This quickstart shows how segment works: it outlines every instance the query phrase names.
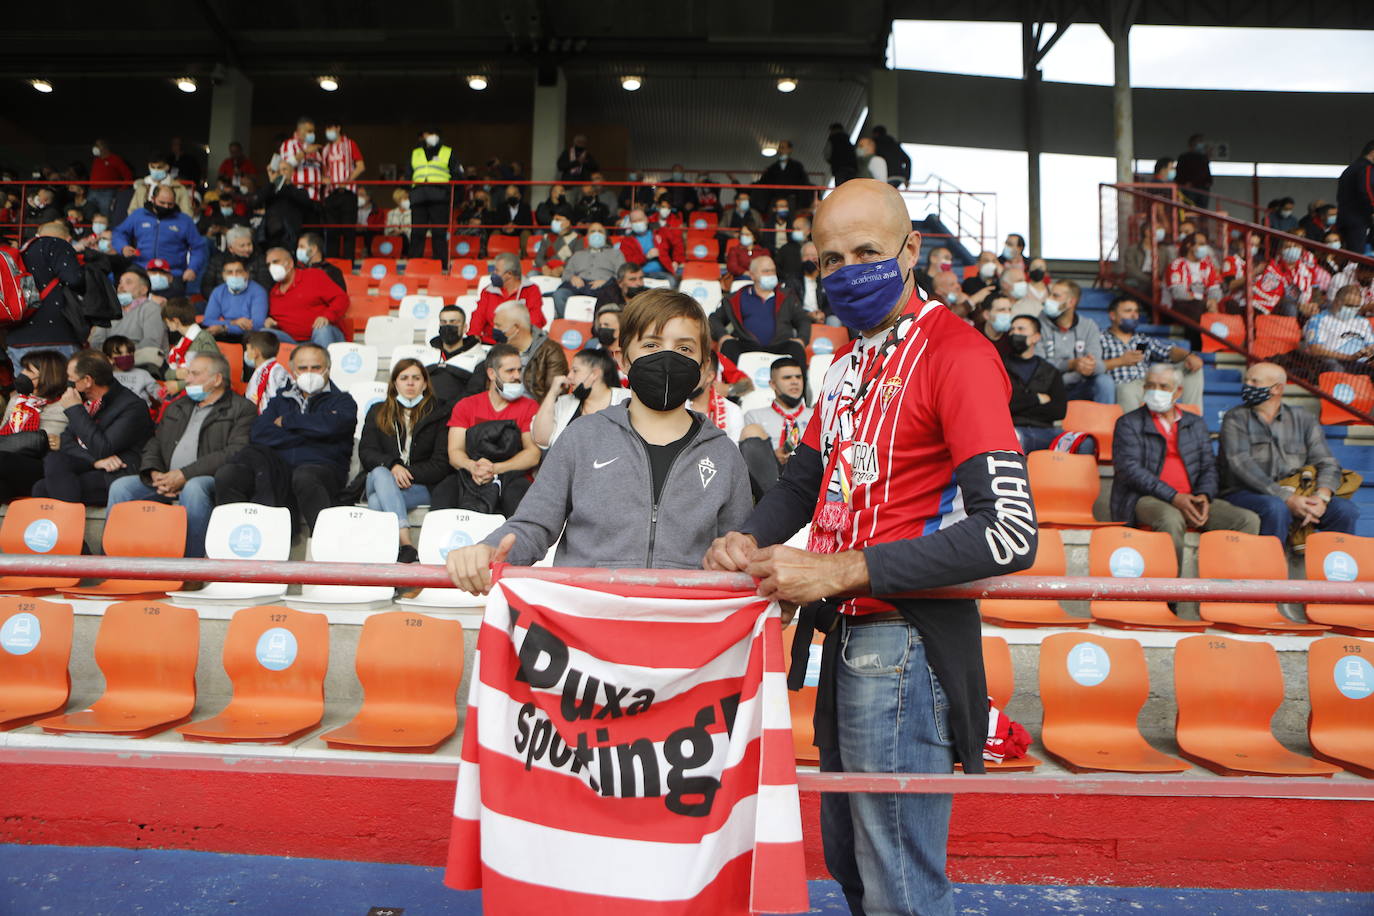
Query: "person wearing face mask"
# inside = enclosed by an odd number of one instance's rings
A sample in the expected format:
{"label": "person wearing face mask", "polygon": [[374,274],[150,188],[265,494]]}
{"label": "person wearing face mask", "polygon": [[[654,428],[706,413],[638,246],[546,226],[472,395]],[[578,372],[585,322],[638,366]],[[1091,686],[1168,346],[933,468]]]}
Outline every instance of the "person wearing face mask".
{"label": "person wearing face mask", "polygon": [[185,295],[185,284],[174,272],[172,267],[165,259],[155,258],[148,261],[145,267],[152,292],[160,297],[169,298]]}
{"label": "person wearing face mask", "polygon": [[34,228],[48,222],[61,219],[62,214],[55,202],[55,194],[51,188],[43,187],[33,191],[25,203],[23,219],[26,228],[24,238],[33,238]]}
{"label": "person wearing face mask", "polygon": [[748,266],[750,284],[732,293],[711,317],[712,333],[722,354],[733,362],[738,362],[741,352],[763,352],[789,356],[804,365],[806,360],[805,347],[810,338],[811,320],[806,314],[794,290],[781,287],[773,259],[765,254],[753,259]]}
{"label": "person wearing face mask", "polygon": [[166,261],[172,273],[188,285],[204,272],[208,258],[207,244],[191,217],[176,207],[174,190],[160,185],[153,192],[147,205],[132,213],[112,233],[112,243],[115,249],[141,267],[147,268],[153,259]]}
{"label": "person wearing face mask", "polygon": [[250,280],[266,290],[274,283],[266,263],[264,251],[254,244],[252,229],[247,226],[233,226],[224,235],[225,247],[224,251],[211,251],[200,283],[194,285],[207,300],[212,296],[213,290],[223,282],[223,269],[226,262],[233,260],[241,261],[246,268]]}
{"label": "person wearing face mask", "polygon": [[[744,427],[744,415],[742,410],[734,401],[728,400],[718,382],[724,378],[723,360],[718,351],[711,351],[702,364],[699,384],[691,393],[688,404],[690,409],[705,416],[711,423],[723,431],[731,441],[738,442]],[[747,390],[752,390],[752,380]]]}
{"label": "person wearing face mask", "polygon": [[446,305],[440,310],[438,334],[429,340],[429,345],[438,351],[438,362],[426,367],[435,397],[451,404],[468,395],[477,393],[484,388],[485,376],[479,370],[488,350],[475,335],[466,334],[466,313],[456,305]]}
{"label": "person wearing face mask", "polygon": [[358,212],[357,180],[365,170],[365,160],[356,142],[344,133],[340,122],[336,119],[325,123],[325,144],[321,152],[323,179],[323,208],[324,222],[332,225],[326,229],[323,251],[332,257],[352,259],[354,253]]}
{"label": "person wearing face mask", "polygon": [[976,271],[970,276],[963,280],[962,287],[965,293],[971,296],[983,289],[991,289],[995,291],[1000,289],[1000,275],[1003,268],[995,253],[990,251],[983,251],[979,256],[976,267]]}
{"label": "person wearing face mask", "polygon": [[621,187],[617,202],[619,211],[627,211],[635,208],[648,209],[653,201],[654,195],[652,186],[642,180],[641,174],[636,171],[628,171],[625,177],[628,184]]}
{"label": "person wearing face mask", "polygon": [[89,178],[93,183],[88,195],[89,199],[100,212],[108,214],[113,212],[116,195],[121,187],[127,186],[133,182],[133,174],[125,160],[112,150],[104,139],[96,139],[91,150],[92,157],[89,172]]}
{"label": "person wearing face mask", "polygon": [[1013,315],[1029,315],[1033,317],[1040,315],[1044,307],[1044,303],[1030,294],[1030,287],[1023,268],[1019,267],[1004,267],[998,278],[1000,290],[1014,300]]}
{"label": "person wearing face mask", "polygon": [[494,336],[494,314],[501,304],[512,301],[522,303],[531,317],[534,326],[542,329],[545,323],[541,293],[537,286],[524,278],[519,257],[512,253],[504,252],[492,258],[489,276],[490,282],[479,296],[470,320],[470,332],[488,344],[503,342]]}
{"label": "person wearing face mask", "polygon": [[550,218],[548,232],[542,234],[536,246],[534,262],[534,272],[546,276],[561,277],[568,261],[576,251],[583,247],[583,242],[579,234],[573,229],[570,216],[556,211]]}
{"label": "person wearing face mask", "polygon": [[216,505],[250,501],[267,506],[289,506],[311,532],[321,510],[339,504],[352,454],[357,408],[353,398],[336,386],[329,377],[330,361],[326,348],[313,343],[301,343],[292,351],[290,363],[294,383],[272,398],[252,423],[248,445],[228,458],[215,473],[214,489]]}
{"label": "person wearing face mask", "polygon": [[776,194],[772,208],[761,221],[762,226],[760,240],[770,251],[775,252],[788,242],[791,225],[792,208],[788,197],[784,194]]}
{"label": "person wearing face mask", "polygon": [[814,242],[808,239],[801,247],[801,260],[799,277],[793,282],[784,281],[784,285],[788,286],[798,293],[803,309],[813,323],[826,323],[838,326],[838,320],[829,314],[824,288],[820,281],[819,255]]}
{"label": "person wearing face mask", "polygon": [[1002,293],[995,292],[984,295],[975,323],[994,346],[1001,357],[1005,359],[1020,355],[1012,349],[1010,333],[1013,317],[1011,298]]}
{"label": "person wearing face mask", "polygon": [[325,240],[318,232],[309,232],[302,235],[296,245],[296,261],[299,266],[321,270],[336,285],[346,292],[347,286],[342,270],[336,265],[325,259]]}
{"label": "person wearing face mask", "polygon": [[616,210],[608,206],[600,197],[598,187],[590,182],[581,186],[580,195],[574,204],[571,219],[573,225],[585,225],[609,222]]}
{"label": "person wearing face mask", "polygon": [[39,299],[37,307],[16,324],[6,328],[6,344],[11,367],[18,367],[26,353],[53,349],[65,356],[73,354],[81,345],[80,337],[65,314],[67,302],[65,288],[82,295],[86,290],[86,277],[77,254],[70,241],[70,231],[64,222],[57,220],[39,226],[36,237],[24,246],[20,254],[25,269],[32,277]]}
{"label": "person wearing face mask", "polygon": [[61,434],[58,449],[49,452],[43,459],[43,479],[33,486],[32,495],[95,506],[104,505],[112,481],[136,471],[143,446],[153,433],[153,424],[145,401],[118,383],[108,360],[99,351],[83,350],[70,359],[66,366],[67,389],[58,400],[67,417],[67,427]]}
{"label": "person wearing face mask", "polygon": [[133,184],[133,193],[128,205],[127,215],[132,216],[143,210],[151,203],[154,192],[161,188],[167,188],[173,193],[173,199],[169,202],[189,217],[194,217],[195,213],[194,205],[187,187],[172,177],[167,155],[150,159],[147,175]]}
{"label": "person wearing face mask", "polygon": [[1374,140],[1369,140],[1363,147],[1359,156],[1342,173],[1338,180],[1336,205],[1338,209],[1337,228],[1341,235],[1343,248],[1358,253],[1367,253],[1374,244]]}
{"label": "person wearing face mask", "polygon": [[762,257],[772,258],[772,252],[765,246],[759,243],[758,237],[752,229],[740,229],[737,244],[727,244],[726,255],[726,270],[733,279],[742,279],[747,276],[750,264],[756,259]]}
{"label": "person wearing face mask", "polygon": [[[759,239],[760,221],[758,213],[754,210],[749,192],[743,189],[736,191],[732,209],[724,210],[718,224],[717,238],[724,251],[732,239],[738,239],[742,246],[747,236],[751,249]],[[744,274],[743,267],[738,273]]]}
{"label": "person wearing face mask", "polygon": [[532,327],[528,308],[519,301],[508,301],[497,307],[492,317],[492,337],[499,343],[508,343],[516,348],[520,356],[522,367],[522,382],[530,397],[540,402],[557,377],[565,375],[568,370],[567,357],[561,345],[550,337],[543,327]]}
{"label": "person wearing face mask", "polygon": [[293,380],[286,366],[277,358],[281,348],[281,341],[273,332],[263,330],[249,333],[243,340],[244,366],[252,371],[246,385],[246,396],[260,414],[265,410],[272,399],[292,384]]}
{"label": "person wearing face mask", "polygon": [[888,171],[886,159],[878,155],[873,137],[861,137],[855,145],[855,152],[859,177],[866,177],[886,183],[888,179]]}
{"label": "person wearing face mask", "polygon": [[1026,273],[1027,287],[1027,296],[1043,303],[1048,296],[1050,287],[1053,281],[1048,272],[1046,262],[1040,258],[1030,260]]}
{"label": "person wearing face mask", "polygon": [[1101,346],[1104,364],[1116,388],[1116,402],[1127,414],[1140,406],[1144,397],[1146,374],[1152,364],[1169,363],[1178,367],[1182,393],[1181,403],[1201,408],[1203,388],[1203,363],[1200,357],[1185,348],[1173,345],[1164,340],[1149,337],[1137,331],[1141,310],[1138,302],[1130,297],[1118,294],[1108,307],[1110,327],[1102,333]]}
{"label": "person wearing face mask", "polygon": [[1219,479],[1208,430],[1202,417],[1179,409],[1182,381],[1178,365],[1155,362],[1144,378],[1143,403],[1123,414],[1116,422],[1113,438],[1114,479],[1109,510],[1113,521],[1168,533],[1173,542],[1180,573],[1183,569],[1184,538],[1187,530],[1232,530],[1256,535],[1261,528],[1257,514],[1218,497]]}
{"label": "person wearing face mask", "polygon": [[[1333,456],[1314,412],[1281,403],[1288,376],[1282,367],[1270,362],[1259,362],[1246,368],[1241,391],[1241,403],[1227,411],[1222,421],[1219,463],[1222,470],[1222,494],[1232,504],[1251,510],[1260,517],[1260,535],[1275,536],[1288,543],[1293,527],[1354,533],[1360,510],[1347,498],[1334,495],[1342,487],[1343,475],[1339,463]],[[1314,488],[1307,494],[1299,494],[1299,470],[1309,467],[1315,471]]]}
{"label": "person wearing face mask", "polygon": [[634,296],[645,290],[644,273],[642,269],[634,264],[626,262],[620,266],[614,283],[604,285],[596,294],[597,308],[607,305],[624,306]]}
{"label": "person wearing face mask", "polygon": [[1013,233],[1008,235],[1004,242],[1004,246],[998,257],[999,262],[1006,268],[1020,268],[1024,271],[1026,267],[1026,241],[1023,235]]}
{"label": "person wearing face mask", "polygon": [[1220,311],[1243,312],[1246,300],[1245,289],[1247,262],[1251,271],[1251,276],[1259,276],[1266,262],[1263,254],[1264,238],[1258,233],[1252,232],[1247,235],[1247,245],[1226,257],[1222,262],[1221,275],[1223,283],[1223,297],[1219,305]]}
{"label": "person wearing face mask", "polygon": [[264,323],[265,328],[274,332],[285,342],[311,341],[323,347],[346,339],[339,327],[350,303],[347,294],[322,271],[311,268],[297,267],[294,254],[276,246],[267,252],[266,259],[274,284],[269,291],[269,316]]}
{"label": "person wearing face mask", "polygon": [[1210,169],[1210,148],[1202,134],[1195,134],[1188,138],[1187,149],[1176,157],[1176,180],[1184,194],[1184,198],[1200,209],[1208,209],[1210,201],[1210,190],[1213,184],[1213,178]]}
{"label": "person wearing face mask", "polygon": [[99,349],[110,336],[122,336],[134,341],[137,365],[153,366],[155,372],[159,371],[168,347],[167,331],[161,317],[161,308],[168,301],[165,297],[151,293],[148,276],[136,268],[132,268],[120,276],[117,286],[117,297],[123,309],[123,316],[113,322],[108,328],[98,327],[92,328],[89,335],[89,346]]}
{"label": "person wearing face mask", "polygon": [[1316,288],[1315,259],[1297,242],[1282,241],[1264,267],[1256,276],[1250,295],[1250,303],[1262,313],[1295,316],[1305,322],[1320,310],[1320,293]]}
{"label": "person wearing face mask", "polygon": [[366,187],[360,186],[357,193],[358,203],[358,210],[356,223],[362,235],[363,246],[365,250],[371,250],[372,239],[377,236],[377,229],[385,225],[385,215],[380,207],[376,204],[370,191]]}
{"label": "person wearing face mask", "polygon": [[[1173,184],[1177,178],[1176,160],[1168,157],[1164,157],[1156,160],[1151,176],[1150,181],[1156,184]],[[1170,196],[1166,188],[1150,188],[1146,192],[1166,197]]]}
{"label": "person wearing face mask", "polygon": [[322,199],[321,189],[323,184],[323,144],[316,130],[313,118],[302,116],[297,121],[294,132],[281,143],[277,151],[277,158],[281,167],[289,169],[289,180],[294,187],[298,188],[312,201],[317,202]]}
{"label": "person wearing face mask", "polygon": [[530,207],[524,201],[519,187],[515,185],[508,185],[505,190],[503,200],[497,209],[496,223],[501,224],[502,228],[498,230],[502,235],[519,237],[521,241],[521,249],[523,250],[525,238],[529,235],[529,226],[534,222]]}
{"label": "person wearing face mask", "polygon": [[[0,426],[0,438],[23,433],[38,433],[46,437],[48,450],[60,447],[60,437],[67,425],[67,415],[58,400],[67,389],[66,356],[51,350],[37,350],[24,354],[14,376],[14,392],[6,404]],[[5,440],[0,468],[0,503],[29,496],[32,486],[43,477],[42,442],[35,449],[30,443],[21,448],[11,448],[23,440]]]}
{"label": "person wearing face mask", "polygon": [[[967,772],[982,772],[988,713],[977,608],[973,601],[885,597],[908,591],[1025,569],[1035,555],[1037,530],[1019,446],[1006,404],[1011,390],[999,358],[984,337],[936,303],[924,302],[912,278],[922,245],[899,191],[884,183],[856,178],[834,189],[816,208],[813,230],[831,308],[860,338],[835,354],[801,443],[789,459],[778,484],[767,492],[743,527],[714,542],[704,559],[707,569],[747,573],[757,579],[759,595],[804,606],[795,643],[805,653],[817,628],[825,634],[815,728],[822,770],[950,773],[957,759]],[[853,796],[822,799],[821,822],[827,864],[854,912],[952,914],[952,889],[944,872],[951,797],[934,795]],[[783,545],[810,520],[808,550]]]}
{"label": "person wearing face mask", "polygon": [[[1179,256],[1170,264],[1165,280],[1171,308],[1196,322],[1200,322],[1204,312],[1219,310],[1222,296],[1221,276],[1212,257],[1212,249],[1204,232],[1194,232],[1183,237],[1179,247]],[[1194,351],[1201,350],[1201,335],[1195,328],[1185,327],[1185,335]]]}
{"label": "person wearing face mask", "polygon": [[565,227],[570,223],[573,213],[573,207],[567,196],[565,187],[560,184],[550,186],[547,199],[540,203],[535,212],[535,221],[542,226],[549,226],[556,215],[563,217]]}
{"label": "person wearing face mask", "polygon": [[136,475],[121,477],[110,485],[106,506],[137,500],[180,504],[187,512],[185,553],[187,557],[204,557],[206,529],[215,504],[214,473],[232,456],[248,445],[251,427],[258,413],[252,404],[230,390],[231,367],[218,351],[197,353],[187,364],[186,396],[171,401],[142,453]]}
{"label": "person wearing face mask", "polygon": [[1081,297],[1081,289],[1075,281],[1062,280],[1055,283],[1040,315],[1041,339],[1037,350],[1061,373],[1068,399],[1085,399],[1107,404],[1116,403],[1115,385],[1107,369],[1103,356],[1101,332],[1094,320],[1077,314],[1077,305]]}
{"label": "person wearing face mask", "polygon": [[962,292],[958,278],[951,271],[941,271],[934,278],[931,299],[940,302],[960,318],[971,325],[975,324],[973,313],[977,303]]}
{"label": "person wearing face mask", "polygon": [[1374,356],[1374,331],[1368,318],[1361,314],[1362,304],[1361,290],[1357,286],[1349,285],[1336,291],[1327,309],[1315,315],[1303,328],[1302,354],[1307,358],[1304,365],[1308,377],[1315,380],[1321,372],[1350,372],[1370,375],[1369,359]]}
{"label": "person wearing face mask", "polygon": [[801,279],[804,273],[802,264],[805,259],[803,255],[803,248],[809,240],[811,227],[810,219],[804,215],[795,215],[790,222],[790,229],[784,242],[775,249],[775,262],[783,284],[799,290],[802,286]]}
{"label": "person wearing face mask", "polygon": [[569,424],[547,454],[538,478],[509,522],[477,545],[452,551],[446,561],[455,586],[478,595],[491,589],[490,565],[499,561],[528,566],[542,558],[557,540],[554,566],[640,567],[666,569],[694,569],[712,539],[740,525],[751,504],[747,470],[736,446],[704,416],[684,408],[692,389],[701,382],[701,364],[711,345],[699,305],[688,295],[657,288],[636,299],[624,313],[624,341],[632,397]]}
{"label": "person wearing face mask", "polygon": [[617,364],[604,347],[582,349],[573,358],[570,370],[566,376],[556,377],[532,422],[531,432],[534,442],[546,451],[573,421],[629,400],[631,396],[630,389],[621,386],[620,372]]}
{"label": "person wearing face mask", "polygon": [[604,225],[596,221],[588,226],[584,246],[574,252],[565,264],[562,274],[563,283],[551,295],[555,305],[556,317],[563,318],[567,300],[574,295],[595,295],[598,289],[605,284],[613,282],[621,265],[626,261],[619,247],[610,244]]}
{"label": "person wearing face mask", "polygon": [[223,237],[232,226],[249,226],[246,206],[238,201],[227,179],[219,179],[219,187],[217,191],[208,195],[201,210],[201,214],[196,224],[197,231],[206,238],[212,253],[221,250],[223,246]]}
{"label": "person wearing face mask", "polygon": [[451,217],[451,195],[448,183],[453,177],[461,177],[462,169],[449,146],[442,144],[438,128],[430,128],[420,133],[420,141],[410,154],[410,169],[412,186],[409,197],[412,221],[408,253],[411,258],[425,257],[425,240],[427,232],[432,240],[432,257],[438,258],[447,267],[449,255],[447,243],[447,227]]}
{"label": "person wearing face mask", "polygon": [[671,184],[663,188],[660,201],[665,196],[673,210],[680,214],[690,214],[699,208],[699,201],[698,192],[696,188],[687,183],[689,179],[682,163],[674,163],[666,179]]}
{"label": "person wearing face mask", "polygon": [[[811,182],[804,165],[794,155],[793,143],[789,140],[783,140],[778,143],[776,157],[763,172],[756,183],[765,186],[810,186]],[[788,200],[790,208],[797,209],[812,204],[813,195],[804,191],[790,190],[785,192],[772,192],[782,194]]]}
{"label": "person wearing face mask", "polygon": [[769,406],[745,412],[739,439],[739,448],[749,470],[753,492],[756,499],[777,483],[778,478],[786,463],[801,441],[809,418],[804,396],[806,380],[804,367],[791,357],[782,357],[771,363],[769,377],[774,399]]}
{"label": "person wearing face mask", "polygon": [[1352,261],[1338,273],[1332,276],[1328,289],[1334,292],[1338,292],[1346,286],[1355,286],[1361,291],[1362,307],[1367,313],[1374,304],[1374,266]]}
{"label": "person wearing face mask", "polygon": [[1295,212],[1295,201],[1290,197],[1285,197],[1274,202],[1270,208],[1270,213],[1267,222],[1269,227],[1278,231],[1292,233],[1299,225],[1299,219]]}
{"label": "person wearing face mask", "polygon": [[1011,386],[1009,409],[1017,435],[1025,452],[1047,448],[1061,431],[1053,425],[1066,414],[1067,399],[1061,373],[1049,362],[1036,353],[1042,335],[1039,323],[1032,316],[1020,315],[1010,319],[1008,332],[1005,336],[1007,355],[1002,358]]}
{"label": "person wearing face mask", "polygon": [[408,240],[411,234],[411,211],[410,192],[404,188],[395,188],[392,193],[393,207],[387,211],[385,219],[385,235],[399,235]]}
{"label": "person wearing face mask", "polygon": [[136,365],[136,349],[133,341],[126,337],[116,335],[107,337],[101,346],[101,350],[114,367],[114,376],[119,383],[140,397],[154,410],[158,409],[165,394],[163,386],[145,369]]}
{"label": "person wearing face mask", "polygon": [[599,165],[595,157],[589,150],[587,138],[580,134],[573,137],[570,146],[561,151],[556,163],[560,180],[567,183],[575,183],[583,181],[593,173],[599,171]]}
{"label": "person wearing face mask", "polygon": [[1338,218],[1337,207],[1317,200],[1312,206],[1309,213],[1301,221],[1299,225],[1306,237],[1314,239],[1321,239],[1336,226]]}
{"label": "person wearing face mask", "polygon": [[676,230],[680,237],[683,224],[683,216],[673,206],[668,191],[661,191],[654,207],[649,213],[649,224],[652,229]]}
{"label": "person wearing face mask", "polygon": [[917,270],[915,279],[918,285],[927,296],[933,295],[934,289],[934,278],[942,271],[953,271],[953,261],[952,254],[948,248],[938,245],[929,252],[925,267]]}
{"label": "person wearing face mask", "polygon": [[624,370],[623,350],[620,344],[620,329],[623,307],[618,304],[606,304],[597,308],[592,324],[592,338],[585,346],[590,349],[599,349],[607,353],[618,366],[622,388],[629,383]]}
{"label": "person wearing face mask", "polygon": [[645,276],[675,282],[674,272],[683,255],[681,231],[673,232],[665,228],[652,228],[643,209],[637,207],[629,212],[629,229],[619,239],[618,246],[627,263],[640,268]]}
{"label": "person wearing face mask", "polygon": [[[1338,232],[1331,230],[1320,236],[1329,251],[1319,259],[1319,266],[1327,273],[1333,277],[1341,273],[1348,263],[1347,259],[1339,255],[1341,248],[1341,238]],[[1328,285],[1328,289],[1334,293],[1335,288]]]}

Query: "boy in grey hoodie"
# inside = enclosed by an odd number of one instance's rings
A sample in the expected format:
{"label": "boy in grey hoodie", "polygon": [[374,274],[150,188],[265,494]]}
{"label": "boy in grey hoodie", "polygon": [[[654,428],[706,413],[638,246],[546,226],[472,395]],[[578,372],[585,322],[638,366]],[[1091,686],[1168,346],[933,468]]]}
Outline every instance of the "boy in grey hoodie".
{"label": "boy in grey hoodie", "polygon": [[636,296],[622,315],[621,333],[632,393],[632,400],[576,419],[549,449],[537,478],[514,515],[480,544],[450,552],[446,561],[456,587],[484,595],[490,588],[492,563],[534,564],[558,541],[555,566],[696,569],[713,539],[739,526],[753,508],[748,473],[737,446],[706,418],[683,407],[701,380],[701,363],[710,349],[709,327],[697,303],[687,295],[657,288]]}

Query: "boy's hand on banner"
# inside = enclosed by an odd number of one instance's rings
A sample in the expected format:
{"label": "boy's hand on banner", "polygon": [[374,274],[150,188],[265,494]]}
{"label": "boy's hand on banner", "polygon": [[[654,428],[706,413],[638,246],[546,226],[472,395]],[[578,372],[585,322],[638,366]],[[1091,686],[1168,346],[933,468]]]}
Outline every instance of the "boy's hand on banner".
{"label": "boy's hand on banner", "polygon": [[726,572],[744,572],[758,551],[757,543],[753,536],[732,531],[713,541],[703,559],[703,566],[706,570]]}
{"label": "boy's hand on banner", "polygon": [[482,543],[450,551],[446,563],[449,574],[456,587],[475,595],[487,595],[492,585],[491,569],[492,565],[505,562],[516,542],[514,533],[505,535],[496,549]]}
{"label": "boy's hand on banner", "polygon": [[745,572],[759,581],[757,593],[762,597],[801,604],[807,604],[832,596],[865,592],[869,584],[867,564],[861,551],[848,551],[837,554],[819,554],[779,545],[756,551]]}

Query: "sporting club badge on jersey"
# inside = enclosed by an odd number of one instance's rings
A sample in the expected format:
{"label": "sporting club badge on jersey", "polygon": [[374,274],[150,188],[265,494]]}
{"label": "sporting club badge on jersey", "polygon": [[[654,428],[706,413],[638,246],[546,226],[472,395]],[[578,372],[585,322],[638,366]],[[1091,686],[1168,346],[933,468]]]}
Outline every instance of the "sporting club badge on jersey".
{"label": "sporting club badge on jersey", "polygon": [[713,462],[708,458],[703,458],[698,464],[699,473],[703,488],[707,487],[716,474],[717,470]]}
{"label": "sporting club badge on jersey", "polygon": [[880,409],[885,412],[893,399],[900,391],[904,381],[898,376],[892,376],[882,383],[880,394]]}

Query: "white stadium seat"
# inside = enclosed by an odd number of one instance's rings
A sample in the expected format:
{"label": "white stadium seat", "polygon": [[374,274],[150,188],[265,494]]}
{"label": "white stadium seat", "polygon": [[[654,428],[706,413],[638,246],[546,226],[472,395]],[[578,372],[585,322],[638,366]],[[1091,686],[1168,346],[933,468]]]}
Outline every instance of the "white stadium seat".
{"label": "white stadium seat", "polygon": [[[251,561],[284,561],[289,559],[292,537],[290,510],[283,507],[271,507],[250,503],[231,503],[216,507],[211,514],[206,533],[206,555],[208,559]],[[199,591],[168,593],[169,600],[194,602],[211,601],[268,601],[280,598],[286,591],[286,584],[223,582],[209,582]]]}
{"label": "white stadium seat", "polygon": [[[308,548],[308,559],[319,562],[358,563],[395,563],[399,547],[399,528],[396,517],[390,513],[353,506],[339,506],[325,509],[319,514]],[[289,598],[287,602],[311,605],[381,605],[390,603],[395,591],[391,586],[305,585],[299,598]]]}

